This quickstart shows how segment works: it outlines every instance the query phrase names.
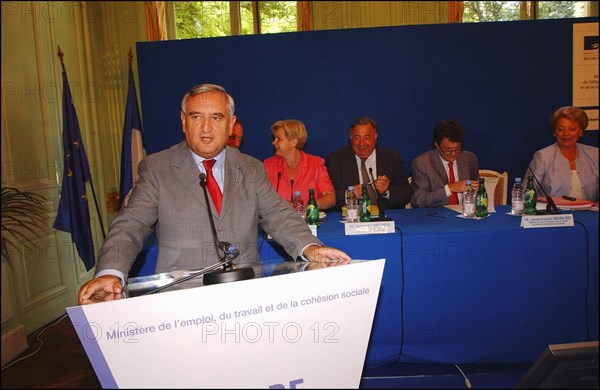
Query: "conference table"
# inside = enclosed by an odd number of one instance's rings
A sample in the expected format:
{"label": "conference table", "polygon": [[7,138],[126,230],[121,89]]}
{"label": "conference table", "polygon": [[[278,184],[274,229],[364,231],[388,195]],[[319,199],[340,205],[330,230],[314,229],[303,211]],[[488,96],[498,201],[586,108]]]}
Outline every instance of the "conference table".
{"label": "conference table", "polygon": [[[386,259],[383,277],[365,364],[369,368],[393,362],[454,364],[477,363],[497,364],[535,361],[548,345],[591,340],[598,340],[598,212],[588,210],[562,211],[574,215],[574,227],[522,228],[520,218],[509,215],[509,206],[496,206],[496,212],[481,220],[458,219],[455,212],[445,208],[427,209],[387,210],[386,215],[394,220],[395,233],[346,236],[339,212],[330,212],[317,230],[317,236],[326,244],[342,249],[354,259]],[[259,234],[259,249],[262,262],[266,264],[289,261],[277,243]],[[154,245],[148,251],[156,250]]]}
{"label": "conference table", "polygon": [[403,232],[403,265],[404,295],[402,305],[404,324],[404,340],[400,355],[401,362],[478,363],[505,363],[534,361],[548,345],[598,339],[598,213],[591,211],[573,211],[575,223],[573,227],[527,229],[520,227],[521,218],[509,215],[509,206],[499,206],[490,217],[482,220],[470,220],[459,218],[443,209],[434,214],[422,209],[390,212],[398,228]]}

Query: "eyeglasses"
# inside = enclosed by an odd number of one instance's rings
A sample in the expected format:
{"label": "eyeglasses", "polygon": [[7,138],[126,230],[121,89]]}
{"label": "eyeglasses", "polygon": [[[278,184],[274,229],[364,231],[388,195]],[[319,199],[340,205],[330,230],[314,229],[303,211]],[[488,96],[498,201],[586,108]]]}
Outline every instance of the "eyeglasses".
{"label": "eyeglasses", "polygon": [[457,148],[453,149],[449,148],[445,148],[439,147],[443,154],[449,155],[452,154],[457,154],[461,152],[461,148]]}
{"label": "eyeglasses", "polygon": [[431,208],[427,211],[426,216],[430,217],[443,218],[447,218],[451,215],[451,211],[450,211],[439,206],[438,207],[432,208]]}

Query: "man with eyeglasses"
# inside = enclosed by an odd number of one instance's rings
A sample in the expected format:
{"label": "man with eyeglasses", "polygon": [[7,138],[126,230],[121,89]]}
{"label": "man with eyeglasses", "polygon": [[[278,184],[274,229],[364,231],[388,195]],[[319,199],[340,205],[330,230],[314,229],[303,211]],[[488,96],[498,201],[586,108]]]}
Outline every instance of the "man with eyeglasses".
{"label": "man with eyeglasses", "polygon": [[433,149],[418,156],[412,162],[412,203],[414,208],[435,207],[452,204],[460,204],[462,200],[462,194],[467,180],[473,180],[472,186],[476,190],[478,186],[479,168],[476,154],[462,150],[465,134],[459,122],[455,120],[443,120],[435,125],[433,132]]}

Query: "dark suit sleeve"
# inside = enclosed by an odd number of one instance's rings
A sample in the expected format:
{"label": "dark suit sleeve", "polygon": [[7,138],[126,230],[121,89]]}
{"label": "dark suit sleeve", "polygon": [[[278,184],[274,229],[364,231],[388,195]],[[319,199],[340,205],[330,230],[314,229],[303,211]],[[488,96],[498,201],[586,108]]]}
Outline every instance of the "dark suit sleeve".
{"label": "dark suit sleeve", "polygon": [[[390,180],[389,192],[390,194],[387,200],[387,207],[391,209],[404,208],[406,204],[410,202],[411,198],[411,188],[408,182],[408,178],[405,174],[401,155],[394,151],[390,150],[385,152],[385,156],[380,167],[378,164],[377,171],[377,175],[386,175]],[[378,157],[380,152],[378,151]]]}
{"label": "dark suit sleeve", "polygon": [[326,166],[334,188],[336,200],[336,204],[334,209],[339,210],[341,206],[345,205],[345,191],[347,188],[343,181],[343,170],[344,168],[342,154],[338,150],[328,155]]}

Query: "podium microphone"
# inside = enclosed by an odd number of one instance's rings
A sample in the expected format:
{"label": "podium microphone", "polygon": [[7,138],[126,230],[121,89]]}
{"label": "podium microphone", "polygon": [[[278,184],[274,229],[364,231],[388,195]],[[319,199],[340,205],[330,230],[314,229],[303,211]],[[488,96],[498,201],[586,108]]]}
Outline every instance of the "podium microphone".
{"label": "podium microphone", "polygon": [[538,209],[537,214],[559,214],[560,212],[556,204],[552,198],[552,197],[548,196],[548,195],[544,188],[538,180],[530,166],[528,166],[528,169],[538,186],[541,190],[546,198],[547,202],[546,210],[545,211],[539,210]]}
{"label": "podium microphone", "polygon": [[219,262],[206,267],[202,269],[193,271],[189,271],[189,275],[179,278],[172,282],[139,295],[141,296],[146,295],[150,295],[179,284],[186,281],[208,273],[212,271],[217,270],[222,266],[226,267],[225,266],[236,258],[233,256],[231,257],[225,257]]}
{"label": "podium microphone", "polygon": [[200,173],[199,179],[205,198],[209,220],[216,248],[224,253],[218,264],[223,263],[223,269],[204,274],[203,279],[204,284],[208,285],[250,279],[255,277],[254,269],[250,267],[232,269],[232,262],[239,254],[239,250],[232,244],[228,242],[220,241],[217,234],[210,208],[210,204],[206,187],[206,173]]}
{"label": "podium microphone", "polygon": [[372,167],[369,167],[369,173],[371,180],[371,185],[376,194],[378,199],[379,219],[379,220],[384,221],[388,221],[392,218],[388,218],[385,214],[383,205],[386,201],[386,200],[376,189],[374,185],[375,181],[375,180]]}

